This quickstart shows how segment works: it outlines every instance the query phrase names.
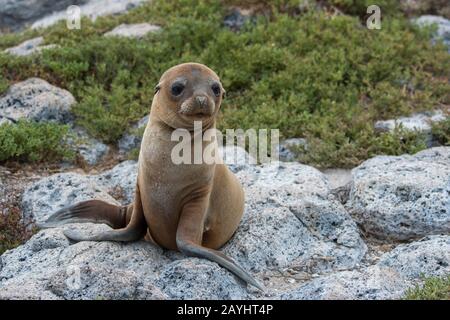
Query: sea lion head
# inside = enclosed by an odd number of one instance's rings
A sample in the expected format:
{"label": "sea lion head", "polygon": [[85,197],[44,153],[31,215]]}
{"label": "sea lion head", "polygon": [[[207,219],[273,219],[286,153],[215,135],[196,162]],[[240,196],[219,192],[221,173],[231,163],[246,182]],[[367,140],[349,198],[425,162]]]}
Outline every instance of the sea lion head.
{"label": "sea lion head", "polygon": [[155,94],[152,107],[157,109],[155,111],[161,121],[174,128],[181,128],[192,129],[194,125],[194,121],[202,121],[203,128],[211,126],[214,122],[219,110],[225,92],[219,78],[215,72],[206,66],[198,63],[185,63],[175,66],[169,69],[164,73],[155,89]]}

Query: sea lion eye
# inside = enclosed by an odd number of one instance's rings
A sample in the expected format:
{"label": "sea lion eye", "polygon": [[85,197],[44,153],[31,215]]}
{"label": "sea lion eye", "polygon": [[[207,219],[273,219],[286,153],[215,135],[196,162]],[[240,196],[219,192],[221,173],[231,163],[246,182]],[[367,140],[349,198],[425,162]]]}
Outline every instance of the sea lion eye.
{"label": "sea lion eye", "polygon": [[218,97],[220,95],[221,91],[221,89],[218,83],[213,83],[215,84],[212,84],[211,88],[215,96]]}
{"label": "sea lion eye", "polygon": [[171,90],[172,95],[177,96],[179,96],[183,91],[185,87],[184,84],[177,82],[172,85]]}

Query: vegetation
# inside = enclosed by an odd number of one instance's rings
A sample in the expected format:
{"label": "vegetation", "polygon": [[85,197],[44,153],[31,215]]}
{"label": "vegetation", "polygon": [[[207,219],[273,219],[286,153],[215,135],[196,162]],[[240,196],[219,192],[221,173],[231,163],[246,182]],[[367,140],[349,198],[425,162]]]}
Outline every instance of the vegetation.
{"label": "vegetation", "polygon": [[68,143],[68,127],[59,125],[52,123],[40,123],[20,121],[16,124],[5,124],[0,127],[0,162],[11,160],[33,162],[52,161],[64,159],[71,159],[75,155],[70,150]]}
{"label": "vegetation", "polygon": [[27,225],[23,222],[22,217],[20,210],[16,207],[12,207],[7,213],[0,211],[0,255],[4,253],[7,250],[13,249],[27,240],[34,234],[34,230],[31,225]]}
{"label": "vegetation", "polygon": [[443,145],[448,146],[450,145],[450,117],[448,117],[445,121],[439,122],[434,124],[432,128],[432,133],[439,143]]}
{"label": "vegetation", "polygon": [[[84,127],[94,136],[108,143],[115,143],[129,126],[149,112],[154,87],[163,71],[180,62],[194,61],[206,64],[218,72],[228,93],[219,120],[219,128],[279,128],[283,138],[304,137],[308,140],[308,150],[301,160],[307,163],[324,167],[337,166],[351,167],[376,154],[395,154],[416,152],[424,147],[423,140],[419,135],[398,130],[393,133],[377,134],[373,127],[374,121],[434,108],[450,103],[450,86],[449,81],[450,57],[441,42],[433,46],[430,41],[430,30],[419,30],[400,14],[393,1],[381,1],[383,16],[382,30],[368,30],[361,19],[365,16],[367,0],[329,0],[326,7],[299,11],[295,1],[283,0],[262,0],[263,13],[251,20],[238,32],[232,32],[223,25],[224,18],[229,12],[226,5],[217,0],[186,0],[170,1],[156,0],[151,4],[141,6],[124,15],[100,18],[93,22],[84,18],[81,30],[67,30],[64,21],[45,30],[32,31],[33,35],[43,35],[47,43],[56,43],[58,47],[30,57],[13,58],[0,53],[0,93],[8,84],[34,76],[42,77],[53,84],[66,88],[74,94],[78,102],[74,109],[78,124]],[[148,22],[162,25],[163,31],[146,36],[143,40],[103,37],[103,33],[122,23],[133,23]],[[0,50],[15,44],[25,39],[23,34],[0,36]],[[28,148],[21,147],[23,159],[35,159],[37,155],[27,156]],[[46,149],[61,148],[56,143],[50,147],[46,141]],[[230,5],[241,1],[223,1]],[[341,14],[328,8],[338,8]],[[61,155],[61,149],[53,154]]]}
{"label": "vegetation", "polygon": [[415,288],[410,289],[406,292],[405,299],[410,300],[450,300],[450,276],[441,278],[437,277],[432,277],[424,279],[423,285],[416,285]]}

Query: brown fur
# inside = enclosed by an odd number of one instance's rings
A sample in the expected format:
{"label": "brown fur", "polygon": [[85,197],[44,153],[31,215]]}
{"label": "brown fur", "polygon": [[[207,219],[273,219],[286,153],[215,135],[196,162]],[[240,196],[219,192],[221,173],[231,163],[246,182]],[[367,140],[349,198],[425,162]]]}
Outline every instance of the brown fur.
{"label": "brown fur", "polygon": [[[171,151],[178,141],[171,141],[171,134],[177,127],[193,131],[194,120],[202,120],[203,130],[215,128],[215,123],[224,92],[218,76],[206,66],[194,63],[187,63],[173,67],[163,74],[156,90],[151,109],[150,118],[144,133],[140,151],[135,202],[128,207],[125,220],[123,218],[124,210],[110,210],[113,221],[125,221],[119,229],[92,237],[85,237],[73,232],[65,232],[68,237],[75,240],[97,240],[132,241],[142,238],[147,229],[147,238],[163,248],[181,251],[188,255],[206,258],[216,262],[227,268],[252,285],[262,288],[252,277],[230,259],[216,250],[222,246],[231,238],[238,226],[244,210],[244,191],[234,174],[223,164],[174,164],[171,160]],[[97,218],[99,210],[98,203],[95,209],[83,213],[86,221],[97,222],[105,220]],[[170,92],[175,81],[186,85],[181,95],[175,96]],[[215,94],[212,88],[213,83],[220,86],[220,94]],[[212,143],[218,144],[214,142],[203,142],[203,148]],[[194,150],[193,139],[190,150]],[[73,207],[65,211],[70,213]],[[58,220],[58,214],[52,220]]]}

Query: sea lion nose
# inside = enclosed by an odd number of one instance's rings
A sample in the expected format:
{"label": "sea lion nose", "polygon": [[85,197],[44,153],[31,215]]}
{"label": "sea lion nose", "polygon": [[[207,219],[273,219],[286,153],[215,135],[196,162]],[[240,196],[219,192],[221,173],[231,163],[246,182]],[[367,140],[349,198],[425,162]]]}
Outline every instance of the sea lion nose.
{"label": "sea lion nose", "polygon": [[208,99],[204,96],[197,96],[196,99],[197,103],[202,107],[204,107],[206,104],[206,100]]}

